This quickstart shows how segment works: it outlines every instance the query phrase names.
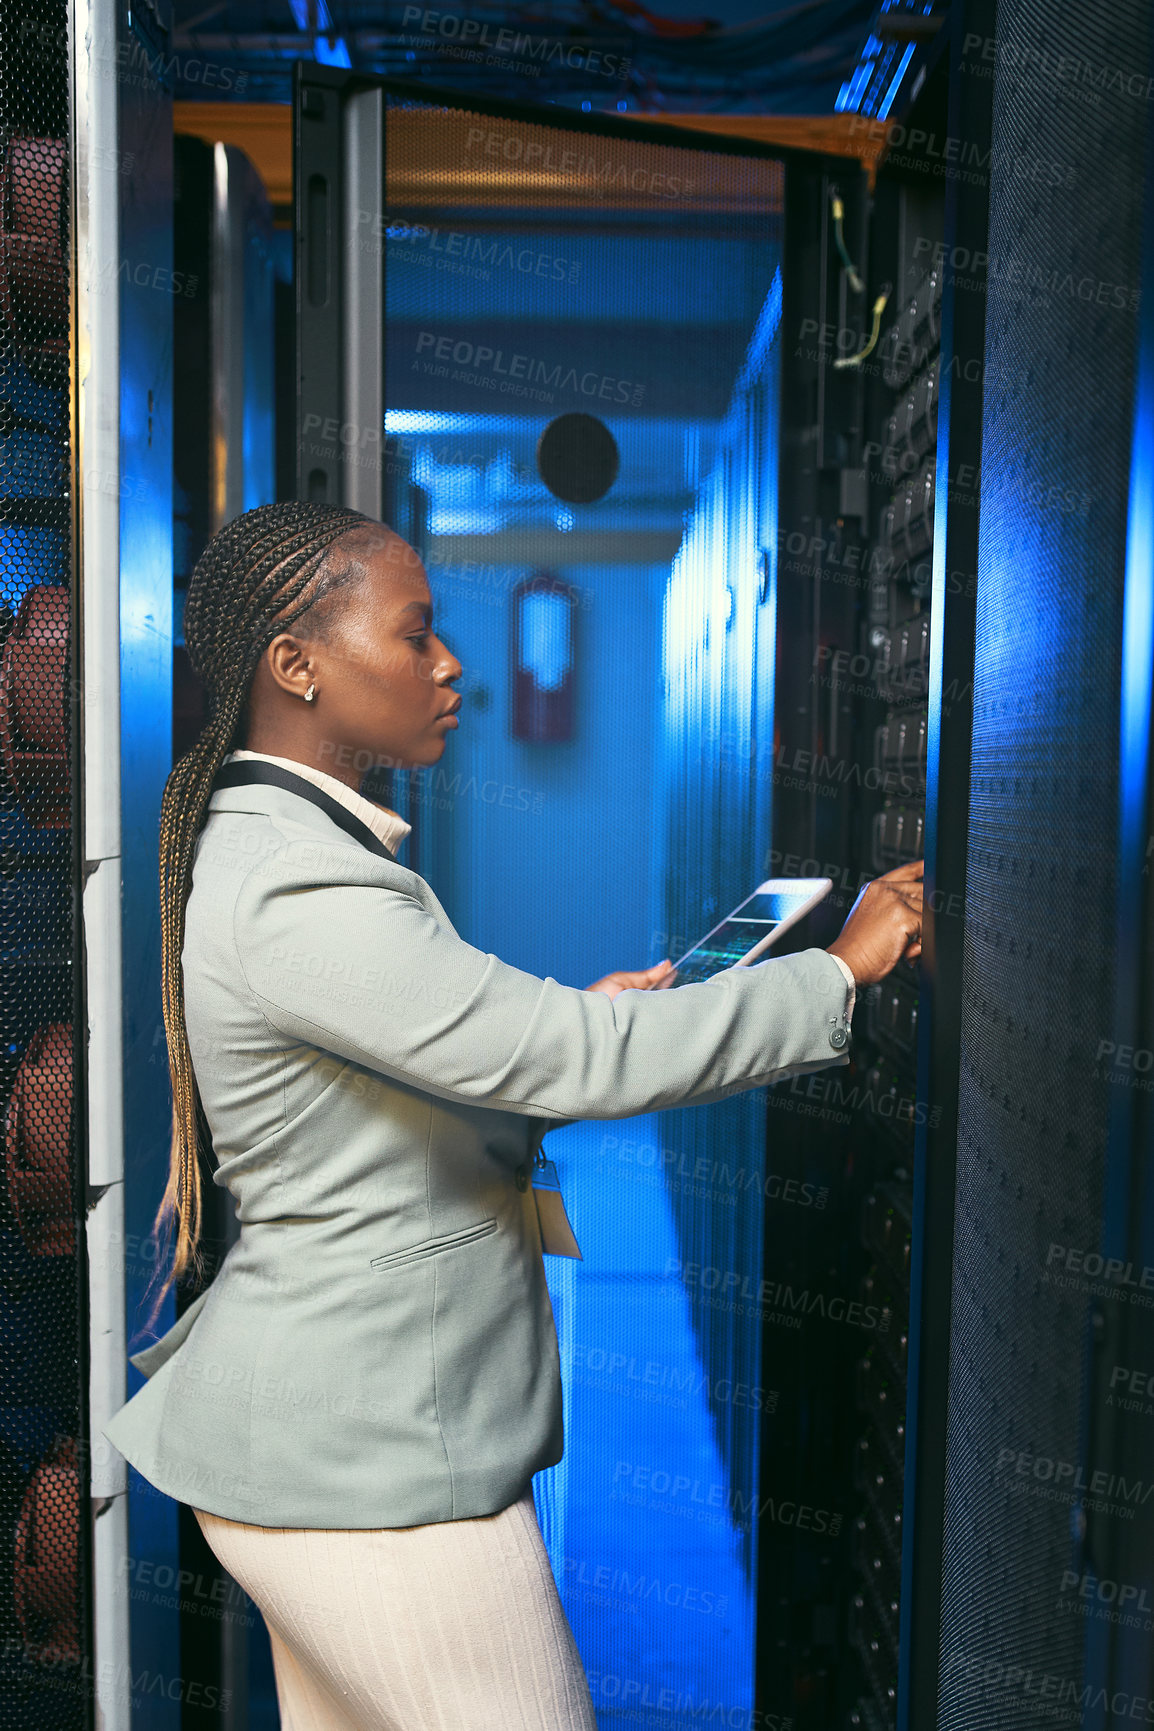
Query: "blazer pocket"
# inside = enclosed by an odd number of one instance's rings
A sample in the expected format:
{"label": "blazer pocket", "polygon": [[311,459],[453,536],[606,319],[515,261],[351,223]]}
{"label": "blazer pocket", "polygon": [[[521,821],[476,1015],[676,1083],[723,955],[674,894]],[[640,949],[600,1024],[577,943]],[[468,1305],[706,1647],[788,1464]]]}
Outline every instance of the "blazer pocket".
{"label": "blazer pocket", "polygon": [[370,1267],[375,1270],[387,1269],[405,1263],[422,1260],[488,1235],[497,1230],[498,1221],[494,1216],[468,1228],[425,1240],[415,1245],[370,1259]]}

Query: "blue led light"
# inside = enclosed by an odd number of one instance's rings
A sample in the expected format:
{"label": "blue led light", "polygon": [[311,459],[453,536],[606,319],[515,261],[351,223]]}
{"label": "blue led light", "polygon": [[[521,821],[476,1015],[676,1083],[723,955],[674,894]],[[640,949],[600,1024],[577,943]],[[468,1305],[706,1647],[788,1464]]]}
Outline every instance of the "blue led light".
{"label": "blue led light", "polygon": [[333,31],[334,21],[326,0],[316,0],[314,19],[310,20],[309,0],[289,0],[293,18],[299,30],[306,32],[315,27],[314,50],[315,58],[318,64],[351,68],[351,60],[347,46],[343,38],[336,36],[330,41],[327,34]]}
{"label": "blue led light", "polygon": [[878,118],[882,120],[886,119],[896,95],[907,67],[914,52],[915,42],[910,42],[905,49],[899,63],[882,105],[878,112]]}
{"label": "blue led light", "polygon": [[1125,575],[1120,726],[1120,763],[1121,823],[1119,855],[1121,873],[1139,872],[1145,861],[1145,800],[1150,771],[1151,671],[1154,666],[1154,387],[1154,345],[1144,332],[1133,423]]}
{"label": "blue led light", "polygon": [[891,47],[883,49],[872,71],[869,87],[861,105],[861,113],[876,118],[879,105],[879,92],[887,79],[895,57],[895,50]]}
{"label": "blue led light", "polygon": [[[884,120],[888,117],[915,49],[917,42],[909,42],[899,56],[897,45],[871,34],[867,39],[853,73],[840,86],[834,104],[835,112],[857,112]],[[884,0],[878,15],[896,12],[916,13],[916,4],[906,4],[904,0]],[[924,0],[922,15],[930,15],[933,10],[933,0]]]}
{"label": "blue led light", "polygon": [[[457,434],[480,433],[514,435],[524,428],[528,418],[418,410],[390,410],[386,411],[384,419],[386,433],[395,435],[448,433]],[[547,417],[542,416],[539,425],[544,428]]]}
{"label": "blue led light", "polygon": [[884,52],[884,44],[872,34],[868,37],[862,52],[862,58],[851,77],[842,87],[835,106],[839,112],[847,110],[860,112],[863,97]]}
{"label": "blue led light", "polygon": [[[311,24],[309,0],[289,0],[290,8],[298,30],[309,32]],[[326,0],[316,0],[315,13],[315,28],[320,32],[332,27],[333,19]]]}
{"label": "blue led light", "polygon": [[351,59],[348,48],[342,38],[337,38],[330,43],[325,37],[317,36],[314,46],[315,58],[318,64],[351,68]]}
{"label": "blue led light", "polygon": [[762,307],[741,368],[734,386],[734,396],[740,396],[748,390],[759,375],[776,340],[782,314],[783,285],[781,271],[779,266],[775,271],[769,292]]}

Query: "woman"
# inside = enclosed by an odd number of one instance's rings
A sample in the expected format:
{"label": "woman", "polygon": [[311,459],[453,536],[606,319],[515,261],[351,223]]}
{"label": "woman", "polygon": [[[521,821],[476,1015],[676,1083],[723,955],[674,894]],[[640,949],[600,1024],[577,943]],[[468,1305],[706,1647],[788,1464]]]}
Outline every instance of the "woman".
{"label": "woman", "polygon": [[655,996],[670,966],[611,974],[583,992],[514,968],[460,939],[428,884],[394,857],[408,825],[358,793],[358,763],[428,766],[441,758],[463,668],[432,630],[428,579],[414,551],[385,527],[339,506],[265,505],[231,522],[210,543],[191,581],[184,624],[190,658],[208,688],[210,723],[171,774],[162,809],[163,994],[174,1103],[173,1165],[160,1216],[177,1226],[171,1280],[199,1273],[200,1160],[234,1199],[241,1231],[213,1281],[163,1337],[132,1360],[150,1378],[105,1432],[153,1486],[192,1505],[215,1555],[261,1609],[269,1629],[286,1731],[587,1731],[595,1725],[589,1692],[536,1525],[530,1478],[562,1455],[560,1370],[530,1175],[541,1139],[552,1125],[708,1101],[840,1061],[854,988],[920,950],[919,866],[870,885],[836,943]]}

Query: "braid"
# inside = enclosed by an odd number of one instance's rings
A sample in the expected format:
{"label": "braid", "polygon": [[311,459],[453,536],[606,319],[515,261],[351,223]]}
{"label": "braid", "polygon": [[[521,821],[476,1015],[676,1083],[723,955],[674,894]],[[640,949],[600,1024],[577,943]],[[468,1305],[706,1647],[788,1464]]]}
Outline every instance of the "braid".
{"label": "braid", "polygon": [[337,538],[372,520],[347,507],[320,503],[284,502],[259,506],[232,520],[211,538],[193,572],[186,601],[185,640],[191,664],[207,689],[208,723],[192,748],[171,770],[162,798],[160,828],[160,877],[162,948],[161,987],[173,1101],[173,1129],[169,1176],[155,1224],[177,1222],[172,1268],[156,1300],[151,1323],[172,1281],[191,1271],[199,1285],[205,1271],[199,1245],[201,1218],[201,1160],[211,1153],[211,1139],[198,1093],[185,1023],[182,965],[186,906],[197,837],[204,822],[215,776],[235,743],[255,670],[268,644],[335,588],[345,575],[325,558]]}

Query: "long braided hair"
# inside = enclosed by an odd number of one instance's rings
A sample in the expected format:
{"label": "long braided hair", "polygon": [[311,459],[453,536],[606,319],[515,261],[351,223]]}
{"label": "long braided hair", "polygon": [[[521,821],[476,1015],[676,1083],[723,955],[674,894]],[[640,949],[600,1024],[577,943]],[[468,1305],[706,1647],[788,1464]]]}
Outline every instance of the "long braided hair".
{"label": "long braided hair", "polygon": [[199,1286],[205,1272],[200,1247],[202,1182],[201,1161],[211,1153],[211,1138],[197,1089],[185,1021],[181,957],[194,851],[216,776],[227,754],[238,746],[252,678],[267,644],[360,572],[358,563],[329,556],[334,541],[373,520],[347,507],[319,503],[285,502],[259,506],[233,519],[210,539],[191,576],[184,615],[185,642],[192,666],[207,690],[208,722],[196,742],[169,774],[162,801],[160,827],[160,879],[162,946],[161,986],[173,1103],[173,1128],[169,1176],[154,1227],[177,1225],[171,1269],[157,1297],[150,1324],[174,1279],[191,1275]]}

